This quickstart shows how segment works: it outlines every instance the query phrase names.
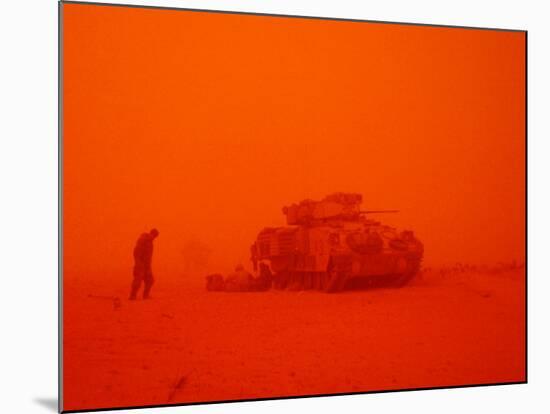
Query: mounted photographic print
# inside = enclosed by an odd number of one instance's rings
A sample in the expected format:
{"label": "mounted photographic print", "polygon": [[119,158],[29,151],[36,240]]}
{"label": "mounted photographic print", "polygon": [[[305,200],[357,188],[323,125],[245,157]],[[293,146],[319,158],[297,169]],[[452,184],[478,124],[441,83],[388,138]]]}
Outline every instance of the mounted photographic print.
{"label": "mounted photographic print", "polygon": [[526,31],[456,27],[151,7],[60,2],[60,254],[61,334],[60,401],[63,412],[317,396],[526,382]]}

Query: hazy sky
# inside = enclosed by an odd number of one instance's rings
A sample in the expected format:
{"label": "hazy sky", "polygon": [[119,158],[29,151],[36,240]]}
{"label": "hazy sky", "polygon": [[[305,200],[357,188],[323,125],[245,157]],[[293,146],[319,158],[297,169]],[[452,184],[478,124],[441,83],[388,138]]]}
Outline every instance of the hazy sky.
{"label": "hazy sky", "polygon": [[197,240],[213,249],[209,270],[226,272],[237,262],[248,264],[249,246],[263,226],[284,225],[281,206],[307,198],[319,198],[337,190],[363,193],[365,209],[400,209],[400,214],[378,216],[387,223],[414,230],[425,245],[425,264],[434,265],[464,261],[478,264],[525,259],[525,40],[524,33],[188,12],[65,4],[63,42],[64,166],[63,215],[65,272],[109,273],[128,270],[132,263],[132,249],[138,234],[155,226],[160,230],[153,263],[158,273],[179,275],[183,270],[183,245]]}

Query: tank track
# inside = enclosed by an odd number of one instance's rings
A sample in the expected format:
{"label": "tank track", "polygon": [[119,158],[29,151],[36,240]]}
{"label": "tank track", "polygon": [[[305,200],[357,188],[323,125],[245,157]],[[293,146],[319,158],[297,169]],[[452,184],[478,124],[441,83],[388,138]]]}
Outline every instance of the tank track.
{"label": "tank track", "polygon": [[[330,293],[335,293],[344,290],[349,281],[346,275],[347,273],[344,265],[338,268],[329,266],[328,272],[280,272],[275,275],[273,282],[274,289],[279,290],[301,291],[304,290],[315,290]],[[388,287],[403,287],[413,280],[420,270],[422,260],[422,256],[409,259],[407,272],[403,274],[392,277],[372,277],[365,280],[360,286],[365,288]]]}

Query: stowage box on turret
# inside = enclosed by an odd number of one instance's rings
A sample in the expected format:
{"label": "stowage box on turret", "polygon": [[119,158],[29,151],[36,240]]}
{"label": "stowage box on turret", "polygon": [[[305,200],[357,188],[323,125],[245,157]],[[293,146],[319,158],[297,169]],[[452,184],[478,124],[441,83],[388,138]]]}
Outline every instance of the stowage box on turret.
{"label": "stowage box on turret", "polygon": [[402,286],[411,280],[419,271],[423,253],[423,245],[414,235],[412,231],[401,231],[366,217],[369,213],[396,212],[391,210],[383,211],[360,211],[362,195],[350,193],[334,193],[319,201],[307,200],[283,208],[283,212],[286,216],[288,227],[263,228],[252,247],[252,260],[256,268],[258,262],[268,264],[273,275],[273,286],[278,289],[289,289],[293,290],[314,289],[329,292],[336,292],[355,285],[382,285]]}

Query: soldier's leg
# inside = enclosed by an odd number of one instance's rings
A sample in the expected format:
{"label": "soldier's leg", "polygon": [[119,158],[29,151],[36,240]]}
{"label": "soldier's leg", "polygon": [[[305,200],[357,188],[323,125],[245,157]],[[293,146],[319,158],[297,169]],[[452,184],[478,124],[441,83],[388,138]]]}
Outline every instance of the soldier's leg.
{"label": "soldier's leg", "polygon": [[134,276],[134,278],[131,285],[131,291],[129,299],[131,300],[135,300],[136,298],[136,296],[140,288],[142,279],[140,276]]}
{"label": "soldier's leg", "polygon": [[131,286],[131,290],[129,298],[131,300],[135,300],[138,292],[140,288],[143,277],[143,273],[140,268],[134,267],[133,274],[133,280]]}
{"label": "soldier's leg", "polygon": [[143,299],[149,299],[150,297],[150,291],[154,283],[154,279],[152,274],[151,272],[147,272],[144,279],[144,286]]}

